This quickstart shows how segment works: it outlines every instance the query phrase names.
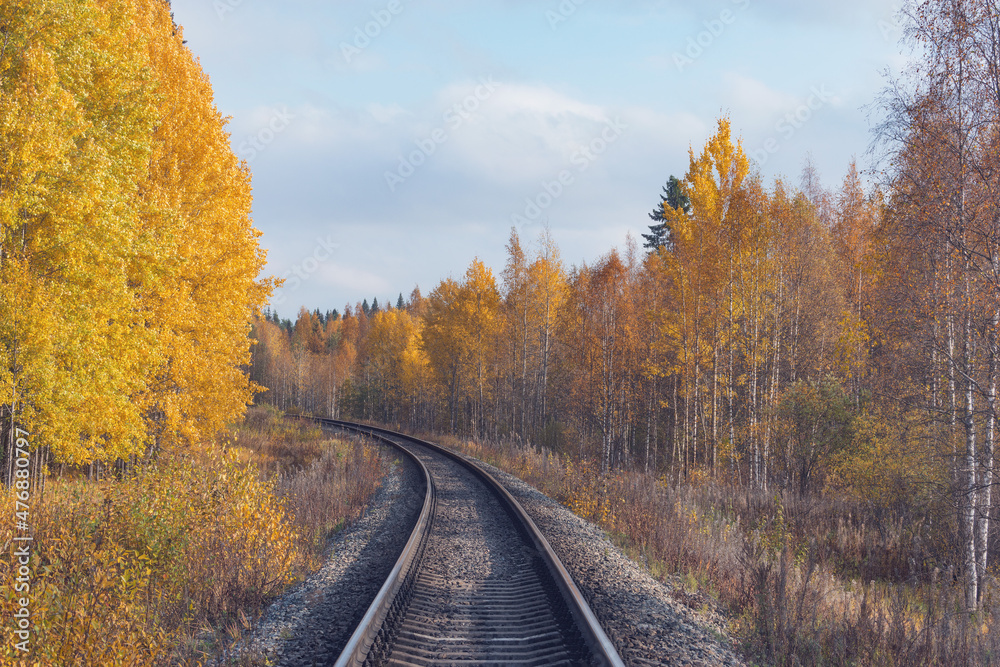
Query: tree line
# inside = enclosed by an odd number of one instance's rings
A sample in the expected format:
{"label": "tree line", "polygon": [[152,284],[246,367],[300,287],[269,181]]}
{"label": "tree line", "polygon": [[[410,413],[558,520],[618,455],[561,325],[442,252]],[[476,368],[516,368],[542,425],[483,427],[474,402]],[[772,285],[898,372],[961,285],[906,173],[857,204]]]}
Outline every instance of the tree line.
{"label": "tree line", "polygon": [[[780,181],[767,191],[730,132],[728,119],[719,120],[718,131],[700,155],[691,155],[691,171],[677,183],[685,199],[654,224],[643,250],[632,241],[593,262],[567,268],[548,230],[526,245],[514,229],[509,236],[506,265],[497,273],[475,259],[461,278],[443,279],[427,297],[416,290],[394,308],[345,307],[343,317],[325,318],[302,309],[293,325],[282,326],[274,313],[255,322],[252,378],[271,390],[262,397],[282,407],[380,421],[498,441],[513,440],[598,458],[604,470],[635,464],[682,480],[698,470],[736,475],[747,484],[796,483],[807,489],[822,483],[822,471],[800,460],[781,431],[779,408],[790,387],[833,378],[845,398],[851,389],[842,382],[859,374],[857,306],[850,305],[857,274],[851,245],[834,243],[834,237],[850,234],[862,239],[873,234],[882,208],[864,193],[858,171],[852,166],[839,193],[821,191],[811,165],[806,170],[816,200]],[[852,394],[863,400],[860,384]]]}

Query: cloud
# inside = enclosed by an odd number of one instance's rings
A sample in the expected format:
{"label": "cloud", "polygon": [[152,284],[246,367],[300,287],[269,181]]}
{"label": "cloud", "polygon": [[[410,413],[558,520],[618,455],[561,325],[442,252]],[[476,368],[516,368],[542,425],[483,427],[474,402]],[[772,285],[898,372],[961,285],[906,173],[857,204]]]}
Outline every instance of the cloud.
{"label": "cloud", "polygon": [[[490,0],[480,3],[437,0],[411,4],[348,64],[340,48],[387,0],[348,3],[296,0],[275,4],[243,1],[222,20],[205,0],[174,0],[172,6],[191,46],[211,76],[220,109],[231,116],[233,148],[253,139],[254,217],[270,255],[269,271],[281,274],[313,257],[318,238],[331,235],[340,247],[295,290],[294,302],[325,308],[377,294],[380,300],[419,283],[426,293],[446,274],[460,275],[474,255],[500,268],[512,216],[568,169],[574,178],[522,233],[531,239],[547,220],[568,264],[592,260],[623,240],[625,231],[643,232],[666,177],[687,172],[689,145],[699,152],[721,113],[728,111],[747,148],[760,148],[771,135],[782,140],[764,172],[795,174],[807,149],[835,182],[851,154],[863,151],[867,136],[859,106],[869,101],[879,81],[870,75],[896,46],[879,33],[878,21],[892,17],[891,2],[753,0],[695,64],[679,72],[671,55],[734,0],[708,4],[677,0],[589,0],[554,32],[544,14],[561,0]],[[811,85],[825,82],[843,99],[821,108],[787,140],[775,123],[804,103]],[[572,159],[592,144],[602,149],[582,172]],[[609,122],[625,126],[612,144],[600,144]],[[390,189],[386,173],[403,178]],[[287,125],[274,114],[289,112]]]}
{"label": "cloud", "polygon": [[779,113],[784,113],[793,108],[800,102],[799,97],[788,92],[774,89],[758,79],[731,72],[726,72],[723,77],[725,94],[731,108],[738,109],[741,117],[747,122],[754,122],[764,119],[768,119]]}
{"label": "cloud", "polygon": [[[416,282],[429,291],[447,272],[458,273],[477,254],[494,267],[503,265],[503,247],[515,213],[549,181],[571,168],[576,180],[544,213],[569,261],[579,262],[607,249],[629,228],[645,230],[646,215],[668,174],[686,171],[688,143],[707,137],[709,125],[690,113],[667,114],[643,106],[603,107],[546,86],[497,82],[495,91],[454,128],[445,119],[462,117],[447,114],[485,84],[477,79],[448,83],[419,106],[367,104],[364,108],[324,107],[309,103],[289,110],[295,116],[289,125],[253,162],[254,181],[267,184],[267,194],[256,199],[254,216],[273,249],[268,269],[279,277],[311,256],[318,236],[332,234],[340,247],[336,255],[284,296],[287,302],[323,303],[333,295],[366,295],[408,292]],[[394,193],[388,190],[384,177],[437,128],[447,132],[447,138]],[[571,161],[575,152],[589,145],[615,121],[624,127],[619,137],[581,171]],[[251,132],[268,118],[268,106],[241,115],[240,132]],[[541,230],[541,218],[520,231],[531,239]]]}
{"label": "cloud", "polygon": [[342,292],[361,294],[373,294],[387,292],[392,288],[384,277],[362,269],[341,264],[333,263],[322,267],[317,277],[318,286],[336,289]]}

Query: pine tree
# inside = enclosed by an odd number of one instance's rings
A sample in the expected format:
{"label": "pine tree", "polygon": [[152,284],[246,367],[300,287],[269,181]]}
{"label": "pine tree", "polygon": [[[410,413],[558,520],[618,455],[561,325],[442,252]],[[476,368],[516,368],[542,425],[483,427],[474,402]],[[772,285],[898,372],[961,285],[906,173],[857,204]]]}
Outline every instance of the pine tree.
{"label": "pine tree", "polygon": [[690,203],[684,192],[680,182],[675,176],[671,175],[667,183],[662,189],[661,202],[648,216],[655,223],[649,226],[650,234],[641,234],[645,240],[643,247],[655,252],[664,247],[669,249],[672,243],[670,226],[665,214],[666,207],[675,210],[680,209],[686,214],[690,214]]}

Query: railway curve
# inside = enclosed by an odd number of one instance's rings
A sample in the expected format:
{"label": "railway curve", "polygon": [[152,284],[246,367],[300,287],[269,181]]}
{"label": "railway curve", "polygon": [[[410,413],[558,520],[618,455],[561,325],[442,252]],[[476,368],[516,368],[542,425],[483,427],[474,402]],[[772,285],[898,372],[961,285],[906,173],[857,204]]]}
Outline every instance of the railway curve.
{"label": "railway curve", "polygon": [[338,667],[369,665],[620,665],[624,664],[572,579],[540,531],[515,498],[486,471],[464,457],[432,443],[384,429],[332,419],[318,419],[325,426],[361,433],[401,450],[418,463],[426,479],[425,503],[408,541],[392,571],[338,659]]}

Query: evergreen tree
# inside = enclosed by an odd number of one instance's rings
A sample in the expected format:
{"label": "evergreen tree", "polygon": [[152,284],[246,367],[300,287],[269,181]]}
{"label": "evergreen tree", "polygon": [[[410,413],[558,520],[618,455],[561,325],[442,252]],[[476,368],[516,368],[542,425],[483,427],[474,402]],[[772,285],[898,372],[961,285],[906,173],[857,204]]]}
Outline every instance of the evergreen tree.
{"label": "evergreen tree", "polygon": [[379,307],[377,299],[377,297],[374,297],[373,300],[371,307],[371,313],[373,314],[379,312]]}
{"label": "evergreen tree", "polygon": [[405,307],[405,302],[403,298],[402,294],[400,291],[396,304],[396,309],[399,310],[403,310]]}
{"label": "evergreen tree", "polygon": [[369,315],[371,311],[370,307],[366,298],[365,298],[361,306],[362,312],[367,316]]}
{"label": "evergreen tree", "polygon": [[641,234],[645,240],[643,247],[655,252],[662,247],[670,248],[672,244],[670,227],[664,217],[664,208],[668,206],[673,209],[682,209],[685,214],[690,214],[690,203],[681,186],[680,182],[675,176],[671,175],[666,184],[662,189],[661,202],[648,216],[655,223],[649,226],[650,234]]}

